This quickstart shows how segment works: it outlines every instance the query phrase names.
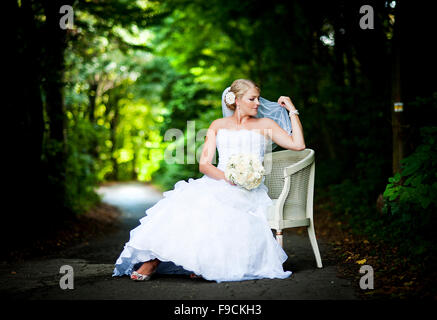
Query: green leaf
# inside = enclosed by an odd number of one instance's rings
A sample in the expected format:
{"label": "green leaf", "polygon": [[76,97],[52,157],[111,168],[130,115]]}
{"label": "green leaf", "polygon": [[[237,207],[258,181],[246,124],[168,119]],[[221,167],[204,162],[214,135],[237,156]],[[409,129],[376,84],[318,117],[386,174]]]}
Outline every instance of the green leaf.
{"label": "green leaf", "polygon": [[429,198],[424,198],[421,200],[421,204],[423,208],[423,209],[427,209],[431,202],[431,199]]}

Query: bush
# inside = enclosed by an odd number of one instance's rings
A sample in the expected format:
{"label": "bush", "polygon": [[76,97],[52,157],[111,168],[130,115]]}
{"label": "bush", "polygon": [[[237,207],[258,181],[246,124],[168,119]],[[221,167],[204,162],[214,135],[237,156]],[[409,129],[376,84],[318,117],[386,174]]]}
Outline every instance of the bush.
{"label": "bush", "polygon": [[410,253],[414,259],[422,259],[433,254],[434,248],[436,220],[437,200],[435,196],[437,192],[437,145],[436,140],[437,127],[423,127],[420,131],[422,138],[422,143],[412,154],[401,161],[401,172],[390,178],[383,195],[385,203],[383,211],[385,215],[385,219],[389,224],[386,234],[399,243],[404,253]]}
{"label": "bush", "polygon": [[434,243],[436,239],[435,235],[437,204],[437,178],[437,146],[436,139],[437,127],[424,127],[419,130],[422,138],[421,144],[407,157],[401,161],[401,172],[389,178],[383,194],[384,204],[381,215],[375,208],[375,190],[379,189],[377,181],[377,174],[372,178],[370,170],[364,170],[361,174],[345,179],[339,184],[330,186],[329,195],[333,203],[333,211],[339,219],[347,222],[351,227],[354,233],[359,234],[382,241],[399,248],[399,253],[411,261],[424,262],[436,255]]}
{"label": "bush", "polygon": [[90,142],[97,138],[93,127],[87,120],[81,120],[76,123],[74,128],[68,132],[68,141],[66,179],[66,205],[76,214],[80,214],[86,212],[95,205],[100,202],[100,196],[94,191],[97,184],[96,165],[95,160],[90,153],[89,148]]}

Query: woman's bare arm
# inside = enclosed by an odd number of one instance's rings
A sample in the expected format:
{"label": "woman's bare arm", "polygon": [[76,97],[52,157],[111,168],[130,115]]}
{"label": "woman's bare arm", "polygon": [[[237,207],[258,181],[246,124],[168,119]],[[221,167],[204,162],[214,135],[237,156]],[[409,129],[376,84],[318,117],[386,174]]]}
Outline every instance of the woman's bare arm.
{"label": "woman's bare arm", "polygon": [[268,118],[263,118],[263,127],[269,137],[277,144],[285,149],[294,150],[300,151],[306,149],[304,138],[302,126],[299,119],[297,115],[291,115],[292,132],[291,136],[273,120]]}
{"label": "woman's bare arm", "polygon": [[[302,125],[299,119],[298,115],[290,114],[290,119],[292,127],[292,132],[291,136],[274,121],[270,119],[264,119],[264,128],[268,129],[270,137],[274,142],[284,148],[291,150],[295,150],[299,151],[305,149],[305,144]],[[278,103],[282,106],[288,111],[292,110],[296,110],[290,98],[285,96],[281,96],[278,100]]]}
{"label": "woman's bare arm", "polygon": [[285,149],[294,150],[300,151],[306,149],[305,143],[303,139],[303,136],[301,127],[297,130],[298,124],[292,122],[293,127],[293,131],[291,136],[283,129],[273,120],[268,118],[264,118],[264,129],[267,135],[277,144]]}
{"label": "woman's bare arm", "polygon": [[217,120],[213,121],[208,130],[207,133],[199,162],[199,171],[208,176],[214,179],[219,180],[224,180],[229,182],[225,177],[224,172],[222,171],[212,164],[212,160],[214,156],[216,148],[216,133],[218,129]]}

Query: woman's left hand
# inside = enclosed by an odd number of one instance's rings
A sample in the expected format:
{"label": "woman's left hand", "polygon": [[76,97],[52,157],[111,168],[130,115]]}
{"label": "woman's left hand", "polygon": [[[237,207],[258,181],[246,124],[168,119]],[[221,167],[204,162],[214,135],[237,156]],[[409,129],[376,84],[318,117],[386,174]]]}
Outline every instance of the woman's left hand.
{"label": "woman's left hand", "polygon": [[283,107],[287,109],[288,111],[296,109],[292,102],[290,98],[286,96],[280,96],[278,100],[278,104],[279,104]]}

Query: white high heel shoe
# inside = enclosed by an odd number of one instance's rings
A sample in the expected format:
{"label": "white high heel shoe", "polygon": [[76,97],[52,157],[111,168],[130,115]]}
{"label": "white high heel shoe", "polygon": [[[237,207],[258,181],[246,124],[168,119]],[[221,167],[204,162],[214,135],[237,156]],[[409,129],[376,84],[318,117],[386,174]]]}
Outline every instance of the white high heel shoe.
{"label": "white high heel shoe", "polygon": [[137,281],[147,281],[151,279],[153,275],[156,272],[156,268],[151,274],[147,275],[141,274],[136,271],[133,271],[130,277],[132,280]]}

